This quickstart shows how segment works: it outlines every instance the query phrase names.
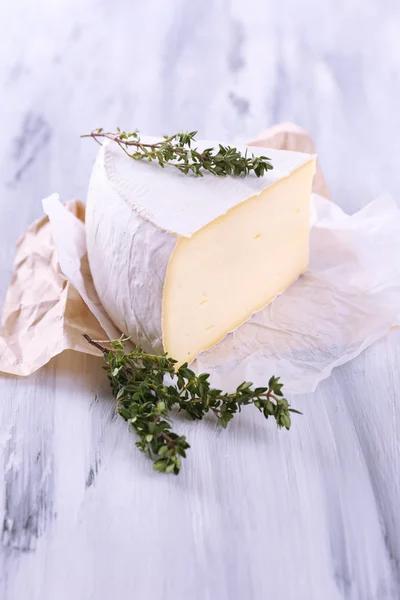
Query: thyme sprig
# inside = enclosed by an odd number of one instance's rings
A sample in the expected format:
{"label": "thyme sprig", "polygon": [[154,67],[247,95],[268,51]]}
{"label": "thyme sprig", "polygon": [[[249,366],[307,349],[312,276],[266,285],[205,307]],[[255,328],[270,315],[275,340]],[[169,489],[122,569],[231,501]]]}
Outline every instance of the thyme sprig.
{"label": "thyme sprig", "polygon": [[83,138],[90,137],[101,145],[100,139],[109,139],[116,143],[131,159],[138,160],[156,161],[163,169],[166,164],[176,168],[184,174],[192,174],[196,176],[203,176],[203,170],[218,176],[227,176],[244,177],[253,172],[258,177],[263,176],[265,172],[273,168],[269,158],[265,156],[248,156],[247,149],[244,155],[234,147],[220,145],[217,151],[211,147],[200,152],[193,144],[197,131],[187,133],[183,132],[170,136],[164,136],[161,141],[153,143],[146,143],[141,140],[138,129],[131,132],[124,132],[117,128],[117,133],[105,132],[101,127],[81,136]]}
{"label": "thyme sprig", "polygon": [[131,425],[139,437],[136,445],[154,461],[154,469],[161,472],[178,474],[181,466],[181,458],[186,457],[186,450],[190,447],[185,436],[180,436],[172,431],[171,412],[173,408],[183,411],[192,419],[201,419],[210,411],[214,414],[221,426],[225,428],[243,406],[252,404],[267,418],[274,418],[279,428],[291,429],[291,413],[302,414],[291,407],[283,395],[279,377],[272,376],[266,387],[253,388],[251,382],[242,382],[233,393],[224,393],[221,389],[212,388],[208,380],[209,374],[196,375],[186,363],[177,368],[177,361],[164,354],[160,356],[147,354],[137,347],[127,353],[125,346],[126,339],[111,341],[109,350],[85,334],[87,341],[103,352],[106,370],[117,405],[116,409],[119,415]]}

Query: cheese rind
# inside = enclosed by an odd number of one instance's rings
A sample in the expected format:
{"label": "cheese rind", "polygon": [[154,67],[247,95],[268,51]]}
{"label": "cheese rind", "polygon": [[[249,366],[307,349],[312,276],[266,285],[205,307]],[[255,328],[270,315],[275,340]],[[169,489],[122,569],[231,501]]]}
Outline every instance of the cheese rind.
{"label": "cheese rind", "polygon": [[99,153],[93,170],[89,186],[86,214],[86,232],[89,263],[95,287],[99,297],[108,314],[116,326],[147,352],[162,353],[164,349],[162,339],[162,298],[167,266],[177,240],[176,236],[161,230],[150,222],[140,216],[116,193],[107,176],[104,167],[104,147]]}
{"label": "cheese rind", "polygon": [[135,162],[114,146],[107,145],[100,150],[90,181],[86,214],[88,255],[94,283],[100,299],[114,323],[146,351],[159,353],[166,351],[180,363],[193,360],[200,352],[215,344],[288,287],[307,268],[309,201],[315,165],[314,156],[288,152],[257,149],[271,157],[274,168],[267,177],[225,178],[198,178],[182,175],[171,169],[162,170],[159,166]]}

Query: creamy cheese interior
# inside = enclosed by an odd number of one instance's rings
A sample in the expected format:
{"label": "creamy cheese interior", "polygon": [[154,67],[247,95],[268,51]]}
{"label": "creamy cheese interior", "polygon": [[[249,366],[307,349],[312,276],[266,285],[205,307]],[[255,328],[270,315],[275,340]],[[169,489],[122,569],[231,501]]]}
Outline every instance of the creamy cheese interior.
{"label": "creamy cheese interior", "polygon": [[163,302],[163,335],[165,351],[181,363],[193,361],[201,351],[208,349],[244,322],[255,312],[263,308],[279,293],[284,291],[307,269],[309,253],[309,219],[311,187],[316,161],[312,159],[287,177],[273,184],[259,195],[249,198],[195,233],[191,238],[180,238],[171,257],[167,270]]}

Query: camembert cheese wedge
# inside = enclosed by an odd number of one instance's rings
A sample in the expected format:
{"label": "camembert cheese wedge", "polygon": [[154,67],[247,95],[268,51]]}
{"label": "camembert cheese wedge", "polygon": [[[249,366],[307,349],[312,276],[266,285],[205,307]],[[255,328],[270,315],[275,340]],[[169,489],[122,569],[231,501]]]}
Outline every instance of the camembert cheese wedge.
{"label": "camembert cheese wedge", "polygon": [[[180,363],[193,361],[199,353],[213,346],[289,287],[307,269],[309,252],[309,207],[316,157],[306,154],[253,147],[247,150],[256,155],[268,155],[274,168],[261,178],[250,175],[244,178],[218,177],[205,173],[202,178],[185,175],[172,168],[131,160],[116,144],[108,143],[100,150],[90,181],[86,217],[88,255],[94,283],[100,299],[115,325],[146,351],[156,353],[166,352]],[[199,148],[212,146],[214,142],[195,142]]]}

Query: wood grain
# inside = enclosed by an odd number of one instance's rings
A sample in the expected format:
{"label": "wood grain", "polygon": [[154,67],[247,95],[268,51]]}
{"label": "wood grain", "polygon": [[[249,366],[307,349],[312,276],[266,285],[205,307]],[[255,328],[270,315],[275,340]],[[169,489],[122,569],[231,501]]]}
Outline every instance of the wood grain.
{"label": "wood grain", "polygon": [[[114,405],[96,358],[64,353],[36,375],[23,380],[1,376],[0,449],[3,476],[0,480],[0,597],[5,600],[171,599],[212,600],[377,600],[400,599],[400,557],[399,332],[394,332],[339,369],[313,395],[296,397],[296,404],[304,413],[289,434],[278,432],[249,409],[223,434],[211,420],[199,425],[182,420],[179,427],[193,445],[180,478],[153,475],[149,462],[136,451],[133,437],[114,415]],[[0,120],[3,142],[0,147],[0,302],[10,279],[15,242],[31,221],[41,215],[40,198],[56,190],[66,198],[84,198],[95,146],[81,141],[78,135],[95,127],[138,127],[150,135],[197,127],[202,137],[244,140],[277,121],[291,120],[307,128],[313,135],[333,200],[353,212],[385,190],[399,198],[400,4],[392,0],[325,1],[265,0],[156,0],[150,1],[60,0],[56,3],[19,1],[1,4],[0,80],[4,92]]]}

